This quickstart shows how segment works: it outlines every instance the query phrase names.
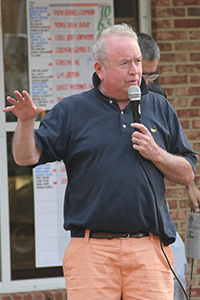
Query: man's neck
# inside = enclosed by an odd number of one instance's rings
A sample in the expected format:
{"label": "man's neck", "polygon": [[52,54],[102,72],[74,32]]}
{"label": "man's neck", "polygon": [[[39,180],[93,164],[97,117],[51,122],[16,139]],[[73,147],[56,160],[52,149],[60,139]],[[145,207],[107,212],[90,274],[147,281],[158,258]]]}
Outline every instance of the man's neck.
{"label": "man's neck", "polygon": [[120,109],[123,110],[130,102],[129,98],[128,100],[116,100],[117,103]]}

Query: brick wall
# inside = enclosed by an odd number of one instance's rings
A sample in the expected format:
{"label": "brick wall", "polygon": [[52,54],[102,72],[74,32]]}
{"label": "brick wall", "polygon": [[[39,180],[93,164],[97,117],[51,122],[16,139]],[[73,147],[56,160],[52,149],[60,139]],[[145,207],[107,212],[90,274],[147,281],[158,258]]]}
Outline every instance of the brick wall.
{"label": "brick wall", "polygon": [[[191,145],[196,152],[200,155],[200,0],[151,0],[152,12],[152,35],[157,42],[161,51],[161,59],[159,69],[159,73],[163,75],[159,77],[159,83],[164,89],[170,102],[176,110],[182,125]],[[181,237],[185,240],[185,222],[187,214],[190,210],[188,206],[189,201],[184,187],[167,182],[166,196],[169,204],[172,218]],[[192,300],[200,299],[200,260],[194,259],[192,295]],[[200,189],[200,164],[197,164],[195,182]],[[191,264],[191,259],[188,259],[187,289],[189,286]]]}
{"label": "brick wall", "polygon": [[57,290],[52,290],[38,291],[26,292],[12,293],[0,294],[0,300],[67,300],[66,291],[65,289],[61,289]]}

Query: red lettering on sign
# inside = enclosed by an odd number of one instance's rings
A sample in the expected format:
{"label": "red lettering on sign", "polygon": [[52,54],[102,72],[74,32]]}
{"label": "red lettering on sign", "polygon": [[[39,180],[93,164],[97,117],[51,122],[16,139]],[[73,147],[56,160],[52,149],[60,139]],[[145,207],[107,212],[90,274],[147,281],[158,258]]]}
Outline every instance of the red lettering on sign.
{"label": "red lettering on sign", "polygon": [[72,53],[72,48],[70,47],[56,47],[55,51],[57,52],[55,53]]}
{"label": "red lettering on sign", "polygon": [[81,73],[79,72],[67,72],[66,77],[67,78],[75,78],[80,77]]}
{"label": "red lettering on sign", "polygon": [[74,34],[72,35],[70,34],[66,36],[66,40],[68,41],[75,40],[75,35]]}
{"label": "red lettering on sign", "polygon": [[76,36],[76,40],[94,40],[94,35],[93,34],[83,35],[85,34],[81,34]]}
{"label": "red lettering on sign", "polygon": [[77,28],[77,23],[75,22],[68,22],[68,28]]}
{"label": "red lettering on sign", "polygon": [[61,35],[57,34],[55,36],[55,40],[58,41],[65,41],[65,35]]}
{"label": "red lettering on sign", "polygon": [[80,65],[80,60],[75,60],[74,63],[74,65]]}
{"label": "red lettering on sign", "polygon": [[61,60],[57,59],[56,62],[56,66],[70,66],[68,65],[72,66],[72,60]]}
{"label": "red lettering on sign", "polygon": [[89,28],[90,26],[90,22],[79,22],[79,27],[82,28]]}
{"label": "red lettering on sign", "polygon": [[64,78],[65,78],[65,73],[63,72],[58,72],[57,75],[57,79]]}
{"label": "red lettering on sign", "polygon": [[66,28],[67,23],[65,22],[55,22],[55,28]]}
{"label": "red lettering on sign", "polygon": [[62,10],[54,10],[54,16],[63,16],[64,15],[64,11]]}
{"label": "red lettering on sign", "polygon": [[86,53],[87,51],[87,47],[74,47],[73,49],[74,53]]}
{"label": "red lettering on sign", "polygon": [[59,84],[61,85],[57,84],[56,87],[56,91],[61,91],[68,90],[68,84]]}
{"label": "red lettering on sign", "polygon": [[87,85],[85,84],[70,84],[70,89],[73,90],[80,90],[87,89]]}
{"label": "red lettering on sign", "polygon": [[61,178],[61,184],[67,184],[67,178],[63,178],[62,180]]}

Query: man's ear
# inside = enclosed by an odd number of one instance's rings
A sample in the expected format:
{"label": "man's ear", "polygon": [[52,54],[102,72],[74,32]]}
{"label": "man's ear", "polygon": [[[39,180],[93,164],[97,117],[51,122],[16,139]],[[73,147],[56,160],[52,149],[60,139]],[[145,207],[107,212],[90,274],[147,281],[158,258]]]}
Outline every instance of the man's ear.
{"label": "man's ear", "polygon": [[99,61],[95,61],[94,63],[94,67],[97,74],[100,80],[102,81],[103,77],[103,73],[102,70],[103,66],[102,65]]}

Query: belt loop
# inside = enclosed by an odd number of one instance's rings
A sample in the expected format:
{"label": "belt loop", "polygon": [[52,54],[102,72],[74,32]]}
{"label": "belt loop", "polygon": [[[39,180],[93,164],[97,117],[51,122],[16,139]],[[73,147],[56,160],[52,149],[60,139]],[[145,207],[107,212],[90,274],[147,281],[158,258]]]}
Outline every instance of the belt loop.
{"label": "belt loop", "polygon": [[89,242],[90,230],[86,229],[85,232],[84,242],[85,244]]}
{"label": "belt loop", "polygon": [[154,237],[152,233],[150,232],[149,231],[149,236],[151,244],[152,243],[154,243]]}

